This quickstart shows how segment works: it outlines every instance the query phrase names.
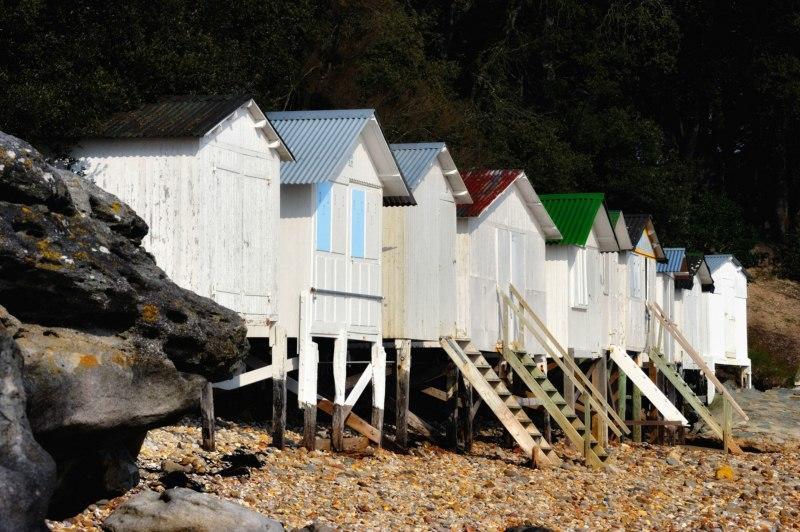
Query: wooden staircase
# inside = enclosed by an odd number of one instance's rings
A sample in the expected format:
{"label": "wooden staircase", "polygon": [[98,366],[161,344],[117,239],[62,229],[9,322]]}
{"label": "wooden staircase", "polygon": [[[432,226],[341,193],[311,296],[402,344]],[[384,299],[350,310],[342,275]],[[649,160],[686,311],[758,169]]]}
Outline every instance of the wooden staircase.
{"label": "wooden staircase", "polygon": [[469,347],[463,349],[453,338],[445,337],[440,340],[441,346],[459,370],[464,379],[468,381],[526,454],[536,467],[559,466],[561,460],[525,412],[517,400],[502,381],[479,350]]}
{"label": "wooden staircase", "polygon": [[[683,397],[687,404],[691,406],[703,421],[720,440],[724,440],[723,429],[706,407],[702,400],[694,393],[688,385],[678,373],[673,366],[667,362],[656,348],[652,348],[648,353],[649,359]],[[742,453],[741,449],[735,441],[731,439],[729,445],[735,453]]]}
{"label": "wooden staircase", "polygon": [[606,399],[604,394],[595,388],[590,379],[586,376],[560,343],[556,339],[522,295],[513,285],[509,285],[510,293],[514,298],[515,302],[498,288],[498,293],[502,303],[506,309],[503,313],[504,321],[508,322],[507,311],[513,312],[520,324],[531,332],[550,358],[572,382],[575,387],[585,398],[594,412],[608,425],[609,429],[618,436],[627,435],[631,432],[624,421]]}
{"label": "wooden staircase", "polygon": [[591,432],[591,426],[587,427],[533,360],[529,354],[505,347],[502,351],[503,356],[516,374],[526,386],[542,404],[551,417],[561,428],[573,444],[575,448],[583,450],[586,464],[595,467],[603,467],[608,456],[604,448],[594,437]]}

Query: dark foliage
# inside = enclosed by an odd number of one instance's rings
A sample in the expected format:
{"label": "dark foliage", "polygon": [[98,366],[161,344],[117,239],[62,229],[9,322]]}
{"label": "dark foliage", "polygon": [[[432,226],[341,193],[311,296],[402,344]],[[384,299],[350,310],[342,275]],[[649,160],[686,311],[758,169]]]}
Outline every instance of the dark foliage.
{"label": "dark foliage", "polygon": [[448,140],[461,166],[486,165],[525,167],[538,191],[605,190],[613,207],[654,214],[662,242],[709,251],[732,251],[748,262],[751,246],[759,239],[779,249],[786,273],[800,277],[797,230],[800,212],[800,5],[790,0],[726,2],[687,0],[598,1],[572,0],[342,0],[142,1],[0,1],[0,128],[58,151],[110,113],[170,94],[251,93],[264,109],[376,106],[391,141]]}

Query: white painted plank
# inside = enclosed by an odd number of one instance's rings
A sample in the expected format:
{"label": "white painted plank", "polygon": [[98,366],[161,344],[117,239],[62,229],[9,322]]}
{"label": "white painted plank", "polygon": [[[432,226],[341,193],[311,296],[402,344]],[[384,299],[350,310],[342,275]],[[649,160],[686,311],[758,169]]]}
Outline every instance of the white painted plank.
{"label": "white painted plank", "polygon": [[[247,372],[243,373],[224,381],[213,383],[213,387],[217,389],[228,390],[237,389],[261,381],[271,379],[274,373],[274,366],[270,365]],[[299,363],[297,356],[286,361],[286,372],[298,369]]]}
{"label": "white painted plank", "polygon": [[641,369],[627,353],[617,346],[611,346],[610,355],[612,359],[617,365],[631,380],[636,386],[650,401],[668,421],[681,421],[685,427],[689,425],[688,421]]}
{"label": "white painted plank", "polygon": [[371,362],[365,369],[352,389],[344,402],[345,406],[354,406],[357,401],[372,378],[373,370]]}

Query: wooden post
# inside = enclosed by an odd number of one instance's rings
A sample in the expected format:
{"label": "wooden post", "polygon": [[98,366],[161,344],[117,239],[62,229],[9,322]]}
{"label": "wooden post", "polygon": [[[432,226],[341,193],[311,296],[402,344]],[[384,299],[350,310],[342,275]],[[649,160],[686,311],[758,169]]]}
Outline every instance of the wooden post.
{"label": "wooden post", "polygon": [[212,452],[215,448],[215,425],[213,395],[213,388],[211,382],[206,382],[201,390],[200,402],[202,425],[202,449]]}
{"label": "wooden post", "polygon": [[313,404],[306,404],[303,406],[304,420],[304,429],[302,442],[302,446],[311,451],[315,449],[316,443],[316,429],[317,409],[317,405]]}
{"label": "wooden post", "polygon": [[[575,386],[571,376],[565,373],[563,377],[564,398],[568,405],[574,410],[576,405],[575,396]],[[569,360],[574,362],[574,352],[572,348],[569,348],[567,352],[568,353],[566,358],[569,358]],[[570,367],[571,365],[566,366]]]}
{"label": "wooden post", "polygon": [[276,339],[272,351],[273,380],[272,378],[273,390],[272,443],[275,447],[283,449],[285,443],[286,410],[287,394],[286,382],[287,370],[287,338],[286,331],[281,327],[276,327]]}
{"label": "wooden post", "polygon": [[349,412],[350,408],[345,405],[346,395],[347,349],[347,333],[343,329],[339,334],[334,343],[333,364],[334,390],[334,407],[332,419],[331,442],[331,447],[333,451],[340,452],[344,450],[344,432],[345,420]]}
{"label": "wooden post", "polygon": [[462,415],[461,415],[463,430],[464,451],[467,452],[471,450],[473,441],[473,418],[472,414],[473,404],[473,389],[468,380],[462,377],[459,389],[462,405]]}
{"label": "wooden post", "polygon": [[627,413],[627,375],[621,369],[618,373],[618,400],[617,404],[618,414],[621,419],[625,420]]}
{"label": "wooden post", "polygon": [[[632,383],[632,399],[633,421],[641,421],[642,417],[642,397],[641,390],[636,385]],[[633,426],[632,431],[633,441],[636,443],[642,443],[642,426],[637,424]]]}
{"label": "wooden post", "polygon": [[396,368],[396,441],[397,445],[403,448],[407,447],[408,441],[408,419],[409,403],[411,359],[412,355],[411,340],[401,340],[400,348],[396,351],[397,355]]}
{"label": "wooden post", "polygon": [[731,444],[732,440],[732,418],[733,414],[732,410],[732,406],[728,398],[723,396],[723,448],[726,453],[733,453]]}
{"label": "wooden post", "polygon": [[[591,426],[591,421],[592,417],[591,410],[591,402],[588,394],[584,394],[583,398],[584,418],[584,424],[587,429]],[[583,456],[587,458],[591,449],[591,430],[584,430],[583,452]]]}
{"label": "wooden post", "polygon": [[[607,375],[606,356],[604,352],[595,363],[592,372],[592,383],[597,390],[601,393],[604,400],[607,400]],[[604,446],[608,444],[608,429],[607,425],[600,415],[594,415],[594,430],[598,442]]]}
{"label": "wooden post", "polygon": [[[649,379],[660,389],[658,375],[658,370],[655,364],[649,361],[648,366]],[[656,427],[657,442],[663,445],[664,443],[665,429],[661,424]],[[651,408],[650,417],[653,419],[657,419],[660,417],[657,409],[656,409],[654,405]]]}
{"label": "wooden post", "polygon": [[448,446],[456,450],[458,446],[458,391],[459,377],[458,370],[454,363],[449,360],[446,375],[446,391],[447,395],[446,410],[448,414],[448,419],[446,429],[446,439]]}
{"label": "wooden post", "polygon": [[371,424],[379,431],[381,443],[383,436],[385,393],[386,371],[386,354],[382,344],[382,338],[371,345],[371,358],[373,370],[372,379],[372,407]]}

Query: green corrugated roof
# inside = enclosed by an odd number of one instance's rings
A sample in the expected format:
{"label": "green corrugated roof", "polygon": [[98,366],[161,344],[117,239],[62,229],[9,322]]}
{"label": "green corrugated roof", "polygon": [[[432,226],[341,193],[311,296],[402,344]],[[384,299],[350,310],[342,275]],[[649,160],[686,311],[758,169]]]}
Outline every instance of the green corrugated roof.
{"label": "green corrugated roof", "polygon": [[619,219],[621,212],[620,210],[609,210],[608,212],[610,220],[612,226],[616,226],[616,224]]}
{"label": "green corrugated roof", "polygon": [[590,234],[599,208],[604,208],[604,193],[569,193],[567,194],[558,194],[540,195],[541,200],[563,237],[559,243],[585,246]]}

